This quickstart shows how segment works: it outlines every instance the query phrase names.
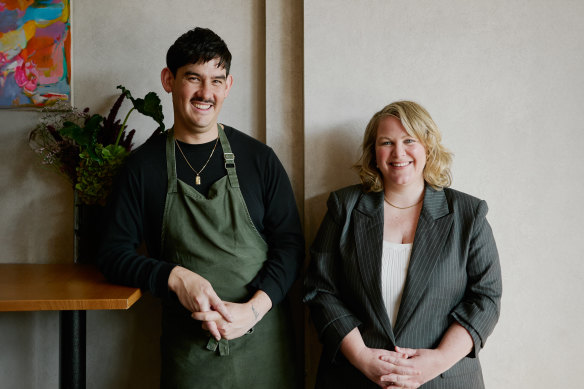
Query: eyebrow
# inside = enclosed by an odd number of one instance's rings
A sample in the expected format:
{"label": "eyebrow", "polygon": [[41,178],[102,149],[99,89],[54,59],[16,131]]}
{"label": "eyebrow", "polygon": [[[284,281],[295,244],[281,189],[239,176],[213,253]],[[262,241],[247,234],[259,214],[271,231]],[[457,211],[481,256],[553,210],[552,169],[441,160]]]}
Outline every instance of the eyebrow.
{"label": "eyebrow", "polygon": [[[202,77],[203,76],[198,73],[191,71],[186,71],[184,74],[184,76],[196,76],[202,78]],[[219,75],[217,76],[213,76],[210,78],[215,79],[220,79],[225,80],[227,76],[223,75]]]}
{"label": "eyebrow", "polygon": [[[401,136],[396,139],[412,138],[415,139],[417,138],[408,134],[404,135],[406,136]],[[387,136],[386,136],[379,136],[379,138],[388,139],[395,139]]]}

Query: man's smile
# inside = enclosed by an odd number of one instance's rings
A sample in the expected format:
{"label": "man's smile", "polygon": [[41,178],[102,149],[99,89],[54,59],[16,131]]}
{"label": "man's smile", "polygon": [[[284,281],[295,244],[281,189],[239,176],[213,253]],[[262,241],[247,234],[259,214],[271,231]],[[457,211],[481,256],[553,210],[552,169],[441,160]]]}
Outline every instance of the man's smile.
{"label": "man's smile", "polygon": [[191,101],[194,107],[200,110],[206,110],[210,109],[213,105],[213,103],[211,102],[192,101]]}

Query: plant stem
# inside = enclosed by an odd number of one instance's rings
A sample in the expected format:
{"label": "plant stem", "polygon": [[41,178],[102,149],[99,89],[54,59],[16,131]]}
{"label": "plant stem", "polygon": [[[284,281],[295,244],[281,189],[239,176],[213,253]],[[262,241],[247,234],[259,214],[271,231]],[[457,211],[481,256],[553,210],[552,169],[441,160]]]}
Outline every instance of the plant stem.
{"label": "plant stem", "polygon": [[118,134],[115,144],[115,146],[118,146],[122,134],[126,127],[126,124],[129,117],[133,110],[135,110],[134,106],[127,114],[121,127]]}

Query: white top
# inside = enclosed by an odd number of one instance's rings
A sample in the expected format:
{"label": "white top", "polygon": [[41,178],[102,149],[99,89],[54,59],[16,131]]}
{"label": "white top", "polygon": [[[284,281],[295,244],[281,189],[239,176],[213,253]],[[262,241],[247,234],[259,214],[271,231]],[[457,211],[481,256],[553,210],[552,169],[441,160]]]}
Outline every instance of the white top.
{"label": "white top", "polygon": [[383,241],[381,281],[382,281],[382,295],[388,314],[390,318],[392,327],[396,326],[395,325],[400,304],[406,279],[410,256],[412,249],[412,244],[401,244]]}

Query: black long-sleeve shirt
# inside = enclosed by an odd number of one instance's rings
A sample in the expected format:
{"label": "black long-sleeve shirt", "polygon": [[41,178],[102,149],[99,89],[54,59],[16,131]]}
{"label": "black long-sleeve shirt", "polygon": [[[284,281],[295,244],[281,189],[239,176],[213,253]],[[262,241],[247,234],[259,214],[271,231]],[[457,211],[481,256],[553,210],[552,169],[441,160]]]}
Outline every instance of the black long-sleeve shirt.
{"label": "black long-sleeve shirt", "polygon": [[[110,282],[143,288],[159,296],[169,296],[168,277],[175,264],[168,262],[171,258],[161,258],[161,233],[167,186],[166,155],[166,133],[150,139],[132,153],[119,176],[106,211],[102,240],[98,256],[99,267]],[[225,131],[235,157],[236,169],[242,193],[254,225],[267,242],[269,247],[266,261],[258,274],[249,285],[250,291],[261,290],[267,293],[274,305],[281,301],[296,278],[305,254],[304,240],[292,189],[286,172],[272,149],[249,136],[225,125]],[[195,185],[195,175],[175,145],[177,177],[206,196],[211,185],[226,174],[222,148],[219,142],[208,164],[201,173],[201,185]],[[200,169],[209,157],[215,145],[215,141],[199,145],[179,143],[189,162],[196,169]],[[144,240],[148,254],[144,256],[136,251]]]}

